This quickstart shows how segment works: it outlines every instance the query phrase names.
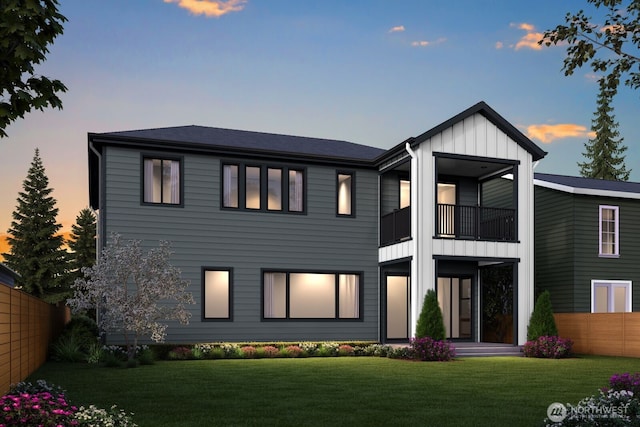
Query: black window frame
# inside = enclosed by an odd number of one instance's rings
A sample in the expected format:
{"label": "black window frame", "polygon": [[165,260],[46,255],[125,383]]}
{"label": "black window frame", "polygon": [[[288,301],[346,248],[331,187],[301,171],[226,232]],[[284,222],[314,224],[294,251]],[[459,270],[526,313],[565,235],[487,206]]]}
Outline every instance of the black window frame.
{"label": "black window frame", "polygon": [[[351,170],[336,170],[336,188],[335,201],[336,205],[335,210],[337,217],[346,218],[356,218],[356,175],[355,171]],[[350,176],[350,214],[344,214],[339,212],[340,202],[339,198],[340,194],[340,175],[346,175]]]}
{"label": "black window frame", "polygon": [[[184,207],[184,201],[185,197],[184,188],[184,176],[185,164],[183,156],[176,156],[154,153],[141,153],[140,162],[140,201],[141,205],[148,206],[181,207],[180,208]],[[145,201],[145,160],[176,161],[179,163],[179,203],[155,202]],[[160,194],[163,194],[161,187]],[[163,185],[161,179],[161,186]]]}
{"label": "black window frame", "polygon": [[[265,268],[261,270],[261,321],[268,322],[360,322],[364,321],[363,309],[364,297],[363,293],[364,285],[364,271],[311,270],[283,269]],[[315,274],[334,275],[335,289],[335,317],[331,318],[312,318],[290,317],[290,278],[291,274]],[[286,275],[286,297],[285,317],[265,317],[265,273],[280,273]],[[339,295],[339,275],[353,275],[358,277],[358,317],[348,318],[343,318],[339,317],[340,300]]]}
{"label": "black window frame", "polygon": [[[201,271],[201,320],[204,322],[233,322],[233,293],[234,286],[233,273],[234,269],[231,267],[202,266]],[[206,294],[205,283],[206,285],[205,276],[207,271],[224,271],[228,272],[228,317],[206,317]]]}
{"label": "black window frame", "polygon": [[[221,188],[220,197],[220,208],[223,210],[256,212],[301,215],[305,215],[307,208],[307,168],[298,166],[273,163],[258,164],[253,162],[241,162],[230,160],[222,160],[220,170],[220,184]],[[246,169],[250,167],[260,168],[260,205],[259,209],[246,207]],[[225,166],[238,166],[238,207],[225,206],[224,193],[225,181],[224,172]],[[269,187],[268,174],[270,169],[281,170],[281,209],[270,209],[268,201],[269,193]],[[300,211],[296,210],[291,210],[290,202],[290,195],[289,174],[291,170],[302,173],[302,208]]]}

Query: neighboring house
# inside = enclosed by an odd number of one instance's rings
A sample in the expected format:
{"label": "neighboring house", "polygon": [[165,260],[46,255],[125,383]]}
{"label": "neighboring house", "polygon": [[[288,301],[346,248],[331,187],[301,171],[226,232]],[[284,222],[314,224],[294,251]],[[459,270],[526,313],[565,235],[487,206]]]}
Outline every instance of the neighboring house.
{"label": "neighboring house", "polygon": [[621,312],[640,311],[640,220],[640,183],[611,181],[535,173],[535,187],[536,291],[549,290],[554,311],[560,313],[587,312]]}
{"label": "neighboring house", "polygon": [[15,284],[15,281],[18,277],[18,273],[17,273],[4,264],[0,262],[0,284],[4,284],[14,288]]}
{"label": "neighboring house", "polygon": [[[348,142],[194,126],[96,134],[88,135],[90,196],[91,207],[99,210],[98,231],[103,246],[109,233],[117,232],[127,239],[141,239],[150,247],[160,240],[171,240],[174,253],[171,262],[182,270],[196,299],[190,326],[169,325],[169,342],[340,340],[406,341],[412,336],[426,290],[436,289],[444,314],[449,339],[524,343],[533,302],[533,162],[543,158],[544,152],[482,101],[438,126],[387,151]],[[506,174],[512,178],[506,189],[500,183]]]}

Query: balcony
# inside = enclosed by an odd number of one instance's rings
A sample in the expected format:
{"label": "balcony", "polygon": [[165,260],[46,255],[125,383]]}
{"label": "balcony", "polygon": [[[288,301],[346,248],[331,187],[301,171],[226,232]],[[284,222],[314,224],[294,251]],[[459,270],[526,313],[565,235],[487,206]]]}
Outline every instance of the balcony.
{"label": "balcony", "polygon": [[380,245],[382,246],[387,245],[405,240],[411,237],[411,207],[406,207],[406,208],[394,210],[394,211],[381,217],[380,228]]}
{"label": "balcony", "polygon": [[441,237],[446,237],[462,239],[502,241],[516,241],[515,224],[515,210],[511,209],[443,204],[437,204],[436,236]]}
{"label": "balcony", "polygon": [[[443,204],[437,204],[436,237],[472,240],[506,241],[511,242],[516,241],[515,222],[515,210],[511,209]],[[380,245],[385,246],[411,238],[411,207],[396,210],[381,217],[380,228]]]}

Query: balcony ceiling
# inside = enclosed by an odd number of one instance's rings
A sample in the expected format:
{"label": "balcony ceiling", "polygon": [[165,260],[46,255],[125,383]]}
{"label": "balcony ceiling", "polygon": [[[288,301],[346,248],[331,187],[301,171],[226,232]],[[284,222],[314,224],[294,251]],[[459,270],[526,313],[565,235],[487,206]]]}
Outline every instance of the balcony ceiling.
{"label": "balcony ceiling", "polygon": [[437,158],[437,171],[439,175],[446,175],[470,177],[478,178],[494,174],[504,169],[505,173],[511,172],[512,167],[510,165],[503,163],[495,163],[487,161],[481,161],[450,158]]}

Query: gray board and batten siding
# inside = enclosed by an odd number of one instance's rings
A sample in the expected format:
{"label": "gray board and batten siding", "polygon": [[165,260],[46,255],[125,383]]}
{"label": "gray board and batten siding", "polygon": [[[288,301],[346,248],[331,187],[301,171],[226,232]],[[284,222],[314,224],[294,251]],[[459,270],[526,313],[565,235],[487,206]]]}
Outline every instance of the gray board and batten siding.
{"label": "gray board and batten siding", "polygon": [[[183,343],[228,341],[379,340],[378,319],[379,301],[378,288],[378,174],[371,160],[384,151],[368,147],[359,151],[355,143],[328,142],[333,155],[325,150],[323,140],[303,139],[297,147],[295,137],[284,137],[288,145],[276,145],[277,149],[302,149],[308,153],[259,151],[264,156],[250,156],[244,143],[240,148],[226,147],[223,153],[216,153],[218,143],[201,148],[197,144],[185,143],[186,150],[179,141],[137,140],[142,135],[89,135],[100,148],[102,160],[102,205],[107,207],[101,214],[107,236],[114,231],[126,238],[142,240],[145,248],[157,246],[158,240],[169,240],[173,247],[172,264],[181,270],[197,303],[188,307],[192,315],[188,327],[171,321],[166,342]],[[286,272],[290,271],[335,273],[345,272],[362,274],[360,319],[305,321],[262,319],[262,269]],[[223,162],[247,162],[264,165],[304,168],[306,185],[306,205],[304,214],[221,209],[221,169]],[[142,156],[158,154],[182,159],[183,194],[181,207],[141,204]],[[202,267],[232,269],[232,321],[202,321]],[[336,172],[346,170],[355,172],[356,217],[340,217],[336,215]],[[332,158],[340,148],[354,159],[343,158],[338,162]],[[241,137],[266,135],[269,140],[273,135],[248,132]],[[109,341],[117,342],[120,337],[112,336]]]}
{"label": "gray board and batten siding", "polygon": [[[536,269],[535,273],[536,293],[549,289],[554,312],[591,312],[591,280],[619,280],[632,281],[632,311],[640,311],[640,197],[625,197],[623,192],[617,193],[624,197],[613,197],[594,194],[578,194],[545,187],[537,184],[535,188],[535,251]],[[599,257],[599,209],[600,205],[619,206],[619,257]],[[543,178],[548,182],[591,190],[595,193],[623,188],[631,194],[640,188],[634,183],[615,183],[571,177],[536,174],[538,182]]]}

